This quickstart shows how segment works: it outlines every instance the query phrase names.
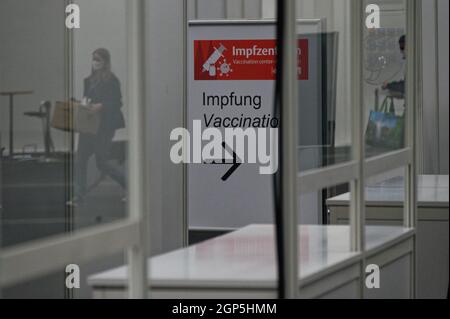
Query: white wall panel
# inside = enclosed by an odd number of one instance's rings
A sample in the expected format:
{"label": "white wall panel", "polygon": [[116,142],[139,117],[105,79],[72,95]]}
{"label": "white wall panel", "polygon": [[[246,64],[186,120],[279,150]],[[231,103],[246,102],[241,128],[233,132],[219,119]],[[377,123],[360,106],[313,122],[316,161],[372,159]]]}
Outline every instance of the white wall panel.
{"label": "white wall panel", "polygon": [[262,18],[269,19],[275,19],[276,13],[275,15],[276,9],[276,0],[262,0],[261,3],[262,7],[261,10],[262,14]]}
{"label": "white wall panel", "polygon": [[260,19],[262,16],[262,4],[261,0],[242,0],[244,5],[244,18],[249,19]]}
{"label": "white wall panel", "polygon": [[195,0],[186,0],[187,8],[187,16],[188,20],[193,20],[197,19],[197,1]]}
{"label": "white wall panel", "polygon": [[449,89],[449,38],[449,0],[438,0],[438,50],[438,54],[439,74],[438,78],[439,92],[439,134],[440,174],[449,174]]}
{"label": "white wall panel", "polygon": [[351,89],[350,73],[352,64],[350,51],[351,47],[350,28],[350,18],[349,14],[350,10],[350,0],[333,0],[335,1],[333,17],[334,24],[331,28],[339,32],[338,65],[337,64],[336,103],[336,131],[335,133],[336,145],[349,145],[351,142]]}
{"label": "white wall panel", "polygon": [[225,0],[226,2],[226,17],[229,19],[239,19],[243,18],[244,14],[244,9],[242,0]]}
{"label": "white wall panel", "polygon": [[425,0],[422,7],[422,39],[423,43],[422,56],[423,70],[422,68],[423,79],[422,117],[422,135],[417,142],[422,143],[422,154],[421,158],[423,165],[423,173],[428,174],[437,174],[439,171],[439,158],[438,153],[439,141],[438,96],[437,73],[438,69],[437,60],[437,38],[436,29],[437,25],[436,21],[436,0]]}
{"label": "white wall panel", "polygon": [[263,9],[262,0],[188,0],[188,18],[192,20],[193,19],[235,19],[258,19],[262,17],[262,11]]}
{"label": "white wall panel", "polygon": [[150,169],[147,184],[151,186],[148,191],[148,197],[151,217],[150,226],[151,241],[154,254],[178,248],[183,244],[185,234],[183,208],[183,166],[173,164],[170,160],[170,131],[177,127],[183,127],[184,101],[184,84],[183,80],[184,60],[184,39],[185,25],[183,7],[183,2],[178,0],[155,0],[146,2],[146,95],[147,111],[146,115],[147,131],[147,149]]}
{"label": "white wall panel", "polygon": [[197,19],[226,19],[226,0],[196,0],[197,4]]}

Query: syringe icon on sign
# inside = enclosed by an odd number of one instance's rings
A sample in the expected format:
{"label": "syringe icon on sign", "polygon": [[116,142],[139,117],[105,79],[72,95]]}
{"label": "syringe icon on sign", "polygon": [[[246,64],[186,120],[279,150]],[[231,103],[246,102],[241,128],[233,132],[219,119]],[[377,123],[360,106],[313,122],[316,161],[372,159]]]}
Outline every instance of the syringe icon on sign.
{"label": "syringe icon on sign", "polygon": [[224,44],[220,44],[219,48],[214,48],[214,52],[211,55],[203,65],[202,73],[203,72],[208,71],[210,76],[215,76],[216,74],[216,69],[215,65],[218,60],[224,55],[222,53],[227,49],[222,45]]}

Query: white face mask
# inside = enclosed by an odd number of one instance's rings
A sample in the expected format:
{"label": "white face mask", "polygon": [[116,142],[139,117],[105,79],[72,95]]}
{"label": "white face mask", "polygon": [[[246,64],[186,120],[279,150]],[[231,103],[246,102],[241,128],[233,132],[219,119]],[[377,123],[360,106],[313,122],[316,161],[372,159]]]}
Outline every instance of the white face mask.
{"label": "white face mask", "polygon": [[92,63],[92,67],[94,71],[95,71],[99,70],[103,68],[104,64],[103,62],[94,60]]}

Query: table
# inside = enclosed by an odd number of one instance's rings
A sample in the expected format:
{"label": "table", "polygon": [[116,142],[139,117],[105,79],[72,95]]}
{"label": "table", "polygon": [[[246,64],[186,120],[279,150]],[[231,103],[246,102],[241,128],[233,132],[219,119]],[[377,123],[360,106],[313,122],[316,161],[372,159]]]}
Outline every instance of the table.
{"label": "table", "polygon": [[[274,236],[274,225],[250,225],[228,234],[194,245],[158,256],[149,259],[149,277],[151,281],[151,298],[276,298],[276,282]],[[401,227],[383,226],[368,226],[366,231],[368,251],[364,254],[350,251],[350,227],[341,225],[300,225],[299,230],[300,267],[299,282],[299,298],[361,298],[361,278],[365,277],[361,272],[362,261],[379,264],[381,271],[381,289],[363,290],[367,298],[411,298],[410,274],[413,244],[412,230]],[[93,289],[93,298],[126,298],[127,267],[123,266],[88,277],[88,283]],[[389,278],[396,278],[395,282]]]}
{"label": "table", "polygon": [[0,92],[0,96],[9,96],[9,156],[12,157],[14,153],[14,141],[13,137],[14,125],[14,96],[17,95],[27,95],[35,93],[32,91],[6,91],[4,92]]}
{"label": "table", "polygon": [[[449,179],[448,175],[420,175],[417,180],[418,210],[417,242],[418,258],[418,298],[446,298],[448,289],[449,255]],[[366,223],[373,225],[401,225],[403,220],[404,190],[404,180],[402,176],[397,176],[373,184],[369,184],[366,188]],[[348,224],[349,192],[326,200],[329,211],[331,224]]]}

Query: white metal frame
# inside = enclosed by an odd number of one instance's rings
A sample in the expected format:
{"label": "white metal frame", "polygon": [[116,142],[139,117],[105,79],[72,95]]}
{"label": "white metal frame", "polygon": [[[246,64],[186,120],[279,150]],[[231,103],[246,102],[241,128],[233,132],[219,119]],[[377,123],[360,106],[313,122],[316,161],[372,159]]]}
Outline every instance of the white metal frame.
{"label": "white metal frame", "polygon": [[[128,45],[128,80],[130,91],[128,104],[130,121],[134,124],[129,128],[129,148],[128,152],[129,164],[129,216],[124,220],[71,233],[67,235],[43,239],[10,247],[0,250],[0,288],[10,286],[23,281],[38,277],[63,268],[75,259],[80,262],[85,262],[128,250],[130,275],[129,280],[129,297],[134,298],[146,298],[148,290],[146,253],[149,244],[148,227],[148,213],[144,194],[145,186],[145,178],[144,135],[144,79],[144,0],[126,0]],[[67,72],[69,91],[72,82],[70,68],[72,44],[70,40],[66,45],[66,55],[70,57]]]}

